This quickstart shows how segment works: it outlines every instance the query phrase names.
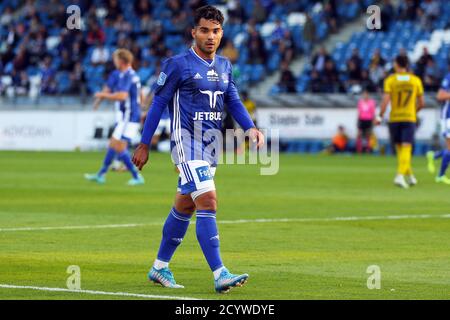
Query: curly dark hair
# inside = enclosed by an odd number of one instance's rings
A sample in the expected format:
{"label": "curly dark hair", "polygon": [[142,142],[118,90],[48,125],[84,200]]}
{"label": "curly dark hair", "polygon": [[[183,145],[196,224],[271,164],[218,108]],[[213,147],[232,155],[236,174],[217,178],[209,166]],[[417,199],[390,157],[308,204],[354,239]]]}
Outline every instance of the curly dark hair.
{"label": "curly dark hair", "polygon": [[207,5],[199,8],[195,11],[195,13],[194,22],[196,27],[199,23],[199,21],[203,18],[207,20],[211,20],[218,21],[222,26],[224,21],[224,17],[221,11],[214,7],[214,6]]}
{"label": "curly dark hair", "polygon": [[404,68],[408,68],[409,64],[409,60],[408,57],[399,55],[395,58],[395,61],[398,65],[399,67]]}

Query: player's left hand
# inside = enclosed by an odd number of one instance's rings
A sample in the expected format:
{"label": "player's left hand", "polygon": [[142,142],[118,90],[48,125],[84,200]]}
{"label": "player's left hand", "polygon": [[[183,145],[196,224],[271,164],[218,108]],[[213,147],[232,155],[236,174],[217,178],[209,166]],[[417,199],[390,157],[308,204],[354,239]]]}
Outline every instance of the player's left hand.
{"label": "player's left hand", "polygon": [[257,148],[259,148],[263,146],[265,142],[265,138],[262,132],[255,128],[251,128],[249,132],[249,136],[250,140],[254,143],[256,143]]}

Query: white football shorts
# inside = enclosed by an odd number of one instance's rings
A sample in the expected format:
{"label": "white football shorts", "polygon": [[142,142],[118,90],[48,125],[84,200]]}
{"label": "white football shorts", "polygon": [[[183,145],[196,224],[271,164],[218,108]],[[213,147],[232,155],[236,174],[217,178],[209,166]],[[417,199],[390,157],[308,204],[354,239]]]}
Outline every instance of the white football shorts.
{"label": "white football shorts", "polygon": [[117,123],[112,135],[113,138],[117,140],[124,140],[129,142],[133,142],[137,140],[140,134],[139,131],[140,127],[140,123],[134,122],[125,122],[121,121]]}
{"label": "white football shorts", "polygon": [[180,173],[179,175],[178,186],[177,191],[184,195],[187,194],[191,194],[192,199],[195,200],[199,196],[207,192],[216,190],[214,180],[215,173],[216,171],[216,167],[211,167],[209,163],[205,161],[201,160],[193,160],[178,164],[177,167]]}

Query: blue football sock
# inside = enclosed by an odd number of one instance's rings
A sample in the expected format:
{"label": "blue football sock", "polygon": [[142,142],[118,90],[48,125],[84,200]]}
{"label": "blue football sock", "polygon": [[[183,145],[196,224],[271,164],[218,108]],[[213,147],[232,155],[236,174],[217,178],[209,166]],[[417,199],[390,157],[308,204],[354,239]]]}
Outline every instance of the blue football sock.
{"label": "blue football sock", "polygon": [[103,163],[103,165],[98,174],[100,176],[104,175],[107,171],[113,160],[115,158],[116,152],[114,149],[110,148],[108,148]]}
{"label": "blue football sock", "polygon": [[438,150],[440,151],[436,151],[434,154],[434,160],[436,160],[442,157],[444,152],[443,150]]}
{"label": "blue football sock", "polygon": [[442,159],[441,166],[439,174],[439,178],[440,177],[444,176],[448,166],[450,162],[450,150],[446,150],[442,152],[444,153],[443,154]]}
{"label": "blue football sock", "polygon": [[223,265],[220,255],[219,241],[219,237],[216,222],[216,212],[209,210],[197,210],[196,230],[197,238],[199,242],[205,257],[212,271],[222,267]]}
{"label": "blue football sock", "polygon": [[184,238],[190,222],[191,215],[180,213],[173,207],[165,222],[163,229],[163,235],[159,250],[158,252],[157,259],[169,263],[175,251]]}
{"label": "blue football sock", "polygon": [[127,149],[126,149],[119,154],[119,159],[125,164],[127,168],[131,173],[133,177],[133,178],[137,179],[138,177],[138,172],[136,168],[132,162],[130,155]]}

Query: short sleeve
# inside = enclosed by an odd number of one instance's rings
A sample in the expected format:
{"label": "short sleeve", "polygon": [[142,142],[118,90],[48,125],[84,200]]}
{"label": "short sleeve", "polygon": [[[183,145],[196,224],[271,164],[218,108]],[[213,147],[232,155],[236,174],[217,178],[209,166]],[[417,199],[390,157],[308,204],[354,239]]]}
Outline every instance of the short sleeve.
{"label": "short sleeve", "polygon": [[106,85],[112,92],[113,90],[117,80],[117,74],[115,71],[109,74],[106,84]]}
{"label": "short sleeve", "polygon": [[167,101],[171,100],[179,86],[180,81],[182,72],[178,66],[177,61],[172,58],[169,58],[162,63],[161,70],[157,80],[153,86],[153,90],[155,94],[155,96],[159,96]]}
{"label": "short sleeve", "polygon": [[446,91],[450,91],[450,74],[446,76],[442,81],[441,85],[441,89],[445,90]]}
{"label": "short sleeve", "polygon": [[391,86],[392,88],[391,82],[392,84],[392,77],[387,77],[384,82],[384,92],[387,93],[391,93],[392,89]]}

